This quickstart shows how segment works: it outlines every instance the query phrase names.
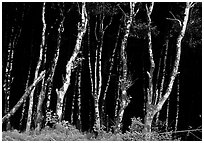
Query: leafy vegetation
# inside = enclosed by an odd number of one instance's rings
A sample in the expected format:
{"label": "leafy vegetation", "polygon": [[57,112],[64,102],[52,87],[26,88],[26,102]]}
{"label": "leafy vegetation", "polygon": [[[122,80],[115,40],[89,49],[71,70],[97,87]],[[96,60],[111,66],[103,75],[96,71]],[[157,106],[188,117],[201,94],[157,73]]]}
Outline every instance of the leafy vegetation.
{"label": "leafy vegetation", "polygon": [[[109,132],[102,130],[97,134],[88,132],[83,132],[79,131],[76,127],[70,124],[66,121],[63,121],[59,123],[57,123],[52,127],[47,126],[40,131],[31,130],[29,133],[24,132],[20,132],[17,130],[6,131],[2,132],[2,140],[5,141],[93,141],[97,140],[102,141],[143,141],[144,139],[144,133],[142,132],[143,128],[140,118],[132,118],[132,123],[129,128],[129,130],[124,133],[120,132],[115,133]],[[162,141],[173,140],[172,133],[165,133],[160,134],[158,130],[155,129],[151,134],[151,140],[154,141]]]}

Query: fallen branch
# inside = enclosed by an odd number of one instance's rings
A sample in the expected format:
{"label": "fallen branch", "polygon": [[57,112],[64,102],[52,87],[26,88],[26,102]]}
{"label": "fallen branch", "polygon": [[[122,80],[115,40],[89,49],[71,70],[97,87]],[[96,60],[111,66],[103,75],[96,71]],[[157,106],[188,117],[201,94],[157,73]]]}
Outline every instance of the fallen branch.
{"label": "fallen branch", "polygon": [[185,130],[177,131],[172,131],[168,132],[158,133],[161,134],[172,133],[176,133],[189,132],[202,131],[202,129],[193,129],[189,130]]}
{"label": "fallen branch", "polygon": [[39,76],[33,83],[34,84],[32,84],[27,88],[25,92],[21,98],[17,103],[10,111],[10,112],[5,115],[2,119],[2,123],[8,119],[13,115],[14,115],[15,111],[16,112],[23,102],[30,94],[32,90],[38,83],[40,81],[44,78],[45,74],[45,71],[41,72]]}

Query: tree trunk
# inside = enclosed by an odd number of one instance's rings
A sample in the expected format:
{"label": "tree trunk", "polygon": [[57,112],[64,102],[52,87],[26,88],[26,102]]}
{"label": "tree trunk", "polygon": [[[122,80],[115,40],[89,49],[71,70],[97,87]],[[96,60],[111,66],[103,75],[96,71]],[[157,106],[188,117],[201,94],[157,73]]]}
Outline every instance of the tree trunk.
{"label": "tree trunk", "polygon": [[[173,67],[172,71],[170,75],[170,80],[166,90],[163,97],[161,97],[157,105],[152,105],[148,103],[151,103],[150,98],[148,98],[147,107],[147,111],[145,119],[145,125],[144,130],[145,136],[145,140],[150,140],[151,138],[151,126],[152,120],[155,114],[161,110],[163,105],[168,98],[172,90],[173,85],[175,77],[176,77],[178,70],[180,60],[181,50],[181,42],[184,36],[188,20],[189,15],[189,11],[191,7],[191,3],[188,3],[187,1],[184,14],[184,19],[181,26],[181,30],[176,42],[176,56]],[[148,8],[147,7],[147,12],[150,11],[151,7],[148,11]],[[180,20],[176,19],[174,20],[178,21]]]}
{"label": "tree trunk", "polygon": [[81,18],[81,22],[78,23],[78,33],[75,48],[72,55],[70,59],[67,63],[66,68],[66,73],[65,78],[63,82],[63,86],[59,89],[56,89],[57,95],[57,103],[56,112],[58,116],[60,121],[61,121],[62,115],[62,110],[64,97],[70,84],[71,73],[73,68],[79,63],[74,63],[81,48],[81,43],[86,31],[87,23],[88,19],[87,18],[86,6],[84,2],[82,4]]}
{"label": "tree trunk", "polygon": [[177,99],[176,103],[177,101],[176,105],[177,103],[176,110],[176,116],[175,129],[175,133],[177,131],[178,123],[179,107],[179,101],[180,87],[180,78],[179,80],[180,76],[178,72],[177,77]]}
{"label": "tree trunk", "polygon": [[[43,53],[43,49],[45,45],[45,33],[46,29],[45,16],[45,3],[43,3],[42,12],[42,18],[43,26],[42,35],[42,39],[40,49],[40,53],[38,62],[36,67],[34,79],[35,81],[37,77],[38,77],[39,71],[41,65]],[[29,102],[28,117],[27,119],[26,132],[29,132],[30,131],[31,123],[32,114],[33,106],[33,101],[35,88],[35,86],[31,92]]]}
{"label": "tree trunk", "polygon": [[147,102],[146,109],[146,114],[144,120],[144,127],[143,132],[145,135],[145,140],[150,140],[151,138],[151,128],[152,122],[154,117],[157,112],[156,107],[155,105],[149,105]]}
{"label": "tree trunk", "polygon": [[82,62],[81,60],[79,65],[78,69],[79,67],[78,78],[78,100],[77,101],[78,105],[77,120],[77,126],[80,131],[82,130],[82,126],[81,115],[81,85],[82,71]]}
{"label": "tree trunk", "polygon": [[[89,72],[90,77],[91,89],[91,95],[94,99],[94,88],[93,77],[93,73],[91,63],[91,55],[90,40],[90,23],[88,22],[87,28],[87,32],[88,36],[87,36],[88,38],[87,39],[88,53],[88,58]],[[89,124],[90,124],[89,128],[91,129],[92,127],[91,122],[92,124],[92,109],[91,102],[92,104],[91,99],[90,97],[89,101],[90,105],[89,103]],[[89,16],[88,19],[90,18]]]}
{"label": "tree trunk", "polygon": [[134,2],[130,2],[130,16],[128,17],[124,17],[128,20],[125,23],[125,32],[124,36],[122,40],[121,47],[121,52],[120,50],[122,65],[122,75],[120,81],[121,98],[120,101],[120,107],[117,119],[116,127],[119,131],[121,129],[122,125],[122,121],[125,108],[127,107],[130,102],[130,98],[127,94],[127,90],[129,85],[130,79],[127,79],[127,69],[128,71],[127,62],[127,54],[126,52],[127,40],[129,36],[130,30],[131,24],[132,26],[133,16],[135,16],[137,12],[136,13],[134,12],[135,8],[135,4]]}
{"label": "tree trunk", "polygon": [[[157,103],[160,99],[162,95],[163,91],[163,89],[166,73],[166,66],[167,56],[169,44],[169,35],[166,36],[165,45],[164,57],[163,62],[163,67],[161,75],[162,78],[161,79],[160,87],[158,93],[158,98],[156,100],[156,105]],[[157,124],[159,120],[159,116],[160,112],[158,112],[156,116],[156,122]]]}
{"label": "tree trunk", "polygon": [[166,118],[165,127],[166,133],[168,131],[168,127],[169,115],[170,101],[170,96],[167,100],[167,105],[166,114]]}
{"label": "tree trunk", "polygon": [[183,37],[184,37],[187,24],[189,16],[189,12],[191,7],[191,3],[189,2],[187,2],[186,5],[184,15],[184,19],[182,24],[182,28],[179,35],[177,39],[176,46],[176,57],[174,62],[173,69],[170,75],[170,80],[164,95],[160,100],[157,106],[158,109],[160,110],[165,102],[166,100],[169,96],[171,92],[175,78],[178,72],[179,63],[180,63],[181,48],[181,44]]}
{"label": "tree trunk", "polygon": [[153,98],[152,100],[153,94],[153,74],[155,66],[154,60],[153,57],[152,45],[151,28],[151,16],[150,18],[154,5],[154,3],[152,2],[149,7],[148,9],[147,4],[146,5],[147,16],[148,26],[148,31],[147,35],[148,43],[148,48],[150,64],[150,70],[151,71],[147,72],[148,76],[148,82],[147,97],[146,110],[146,114],[144,119],[144,123],[145,125],[143,131],[143,132],[145,135],[145,140],[150,140],[151,136],[151,127],[154,115],[156,114],[156,111],[153,109],[155,108],[153,104],[152,105]]}
{"label": "tree trunk", "polygon": [[[10,108],[10,99],[11,87],[14,77],[12,77],[13,64],[14,58],[14,50],[17,45],[22,29],[21,24],[20,26],[18,27],[13,26],[8,28],[11,28],[11,32],[10,35],[11,35],[9,40],[8,47],[7,59],[5,71],[5,75],[3,83],[3,89],[5,96],[5,109],[4,114],[7,114],[9,112]],[[6,130],[9,130],[10,128],[10,120],[7,120],[6,126]],[[14,23],[17,22],[17,18],[15,18],[14,21]],[[24,17],[24,12],[22,15],[22,21]]]}
{"label": "tree trunk", "polygon": [[14,116],[14,114],[19,108],[24,101],[29,96],[33,89],[38,83],[40,81],[45,77],[45,71],[41,72],[40,75],[35,79],[37,80],[34,80],[33,84],[29,86],[26,90],[24,94],[14,107],[13,107],[11,111],[10,109],[10,112],[5,115],[2,119],[2,123],[9,119],[13,114]]}
{"label": "tree trunk", "polygon": [[53,79],[55,72],[55,71],[59,57],[59,53],[61,44],[62,35],[64,31],[64,23],[65,17],[63,13],[64,12],[61,7],[60,12],[61,21],[58,28],[57,43],[57,45],[54,56],[51,67],[49,76],[48,77],[46,81],[47,89],[48,87],[47,96],[46,111],[48,111],[50,107],[51,94],[53,85]]}
{"label": "tree trunk", "polygon": [[[22,130],[23,126],[23,119],[25,115],[26,105],[26,100],[23,101],[23,105],[22,112],[20,122],[20,127]],[[25,88],[25,93],[27,88],[28,88],[30,77],[31,68],[31,64],[30,63],[28,74],[27,80]]]}

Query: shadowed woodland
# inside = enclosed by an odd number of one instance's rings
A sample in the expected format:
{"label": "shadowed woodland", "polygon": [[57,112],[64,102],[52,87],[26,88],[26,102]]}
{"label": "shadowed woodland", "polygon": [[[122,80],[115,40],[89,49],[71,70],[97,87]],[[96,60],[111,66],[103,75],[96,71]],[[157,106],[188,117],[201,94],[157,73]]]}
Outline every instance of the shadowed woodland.
{"label": "shadowed woodland", "polygon": [[[188,2],[184,3],[176,2],[172,3],[164,2],[84,2],[65,2],[55,3],[51,2],[37,3],[2,2],[2,9],[2,128],[4,133],[13,130],[28,133],[35,131],[39,133],[47,127],[54,128],[58,125],[72,126],[81,132],[90,133],[95,140],[102,133],[110,133],[116,136],[123,134],[123,140],[131,140],[129,136],[134,136],[135,140],[172,140],[176,139],[183,140],[202,140],[202,39],[202,3],[196,2]],[[168,139],[160,134],[169,134]],[[138,134],[142,137],[138,139]]]}

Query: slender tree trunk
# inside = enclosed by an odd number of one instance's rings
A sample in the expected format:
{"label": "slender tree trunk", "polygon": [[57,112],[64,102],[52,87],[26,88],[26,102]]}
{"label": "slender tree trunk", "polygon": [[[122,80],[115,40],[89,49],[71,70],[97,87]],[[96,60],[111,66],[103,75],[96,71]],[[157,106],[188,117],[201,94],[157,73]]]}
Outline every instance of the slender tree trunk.
{"label": "slender tree trunk", "polygon": [[[39,58],[35,72],[34,79],[35,81],[38,76],[39,72],[39,70],[41,65],[43,53],[43,49],[45,45],[45,33],[46,29],[45,16],[44,18],[45,14],[45,3],[43,3],[42,14],[43,29],[42,32],[42,39],[40,49],[40,53]],[[33,102],[35,87],[34,87],[30,95],[29,105],[28,114],[26,129],[26,132],[29,132],[30,131],[31,123],[32,114],[33,106]]]}
{"label": "slender tree trunk", "polygon": [[168,127],[169,115],[170,101],[170,96],[167,100],[167,104],[166,115],[166,119],[165,126],[165,130],[168,131]]}
{"label": "slender tree trunk", "polygon": [[[100,95],[101,97],[102,85],[102,75],[101,71],[102,65],[102,54],[103,42],[104,34],[106,30],[110,25],[112,22],[112,16],[108,24],[104,27],[104,19],[105,17],[103,13],[101,13],[99,19],[100,17],[99,30],[99,38],[97,35],[97,26],[98,24],[97,19],[97,15],[96,17],[95,32],[95,36],[97,43],[96,53],[95,60],[95,69],[94,74],[95,72],[94,78],[95,80],[94,95],[95,119],[94,129],[97,133],[100,129],[101,123],[100,118],[99,101]],[[101,4],[102,9],[104,8],[103,4],[102,6]],[[104,102],[103,100],[102,102]],[[97,104],[99,105],[96,105]],[[101,115],[102,117],[102,114]]]}
{"label": "slender tree trunk", "polygon": [[71,120],[71,124],[74,124],[74,116],[75,102],[76,97],[78,90],[77,91],[78,85],[78,76],[79,72],[78,74],[79,70],[77,68],[76,72],[75,81],[74,88],[74,92],[72,101],[71,110],[71,118],[70,116]]}
{"label": "slender tree trunk", "polygon": [[94,95],[93,93],[94,101],[94,109],[95,113],[94,118],[95,116],[94,121],[95,119],[94,127],[94,129],[97,133],[100,129],[100,121],[99,106],[99,96],[101,95],[98,95],[98,83],[99,85],[98,80],[97,72],[98,68],[98,48],[99,44],[98,46],[99,41],[97,37],[96,31],[97,25],[97,15],[96,18],[96,22],[95,29],[95,33],[97,44],[95,56],[95,61],[94,76]]}
{"label": "slender tree trunk", "polygon": [[122,67],[121,69],[122,61],[120,59],[120,50],[117,54],[118,65],[117,66],[117,71],[119,74],[118,75],[118,79],[117,90],[115,102],[115,117],[114,115],[115,119],[115,122],[114,120],[115,124],[115,127],[114,132],[117,132],[117,126],[118,116],[119,110],[120,96],[119,98],[120,94],[120,82],[119,82],[121,78]]}
{"label": "slender tree trunk", "polygon": [[120,98],[120,107],[118,115],[117,124],[116,122],[116,127],[117,129],[121,129],[122,125],[122,121],[125,108],[127,107],[130,102],[130,98],[127,94],[127,90],[129,85],[128,85],[130,81],[127,81],[130,79],[127,79],[127,69],[128,71],[127,62],[127,55],[126,50],[127,40],[129,36],[130,30],[131,24],[132,26],[133,16],[137,14],[134,12],[135,8],[135,4],[134,2],[130,2],[130,16],[125,18],[128,20],[125,23],[125,32],[124,36],[122,40],[121,47],[121,53],[122,69],[122,76],[120,80],[121,100]]}
{"label": "slender tree trunk", "polygon": [[177,103],[176,110],[176,116],[175,129],[175,133],[177,131],[178,125],[179,109],[179,102],[180,88],[180,78],[179,80],[180,76],[178,72],[177,77],[177,99],[176,103],[177,101],[176,105]]}
{"label": "slender tree trunk", "polygon": [[71,73],[73,68],[74,67],[75,67],[77,63],[74,63],[76,59],[81,47],[81,43],[86,31],[87,23],[88,19],[87,18],[86,6],[84,2],[82,4],[81,18],[81,22],[78,23],[78,34],[76,42],[75,48],[72,55],[70,59],[67,63],[66,68],[66,74],[65,78],[63,82],[63,86],[59,89],[56,89],[57,95],[57,103],[56,112],[59,117],[60,122],[61,120],[62,114],[62,110],[64,97],[70,84]]}
{"label": "slender tree trunk", "polygon": [[[5,71],[5,75],[3,83],[3,88],[5,96],[5,109],[4,113],[7,114],[9,112],[10,108],[10,99],[11,87],[14,77],[12,77],[13,63],[14,55],[14,51],[21,33],[22,29],[21,25],[18,27],[12,26],[11,29],[11,34],[8,45],[7,61]],[[11,126],[10,125],[10,120],[7,120],[6,125],[6,130],[9,130]],[[24,12],[22,15],[22,21],[24,17]],[[16,19],[15,17],[14,22],[17,22],[17,18]]]}
{"label": "slender tree trunk", "polygon": [[43,79],[45,75],[45,71],[42,71],[33,83],[27,88],[25,92],[21,98],[17,103],[10,111],[10,112],[5,115],[2,119],[2,123],[9,119],[13,114],[14,116],[14,114],[19,108],[24,101],[31,93],[33,89],[38,83],[39,82]]}
{"label": "slender tree trunk", "polygon": [[78,97],[77,104],[78,102],[77,106],[78,104],[77,120],[77,126],[80,131],[82,130],[82,126],[81,115],[81,84],[82,70],[82,61],[80,61],[79,65],[78,80]]}
{"label": "slender tree trunk", "polygon": [[182,28],[179,35],[177,39],[176,46],[176,57],[174,62],[173,69],[170,75],[170,80],[164,95],[160,100],[157,106],[158,110],[160,110],[165,102],[166,100],[169,96],[171,92],[175,78],[178,72],[179,63],[180,63],[181,48],[181,44],[183,37],[184,37],[187,24],[189,16],[189,12],[191,7],[191,3],[189,2],[187,2],[186,5],[184,15],[184,19],[182,24]]}
{"label": "slender tree trunk", "polygon": [[[106,115],[105,111],[106,113],[105,108],[105,101],[108,88],[110,80],[112,68],[113,68],[113,62],[116,48],[115,46],[115,50],[114,48],[113,53],[111,59],[111,64],[110,66],[108,79],[105,89],[103,97],[101,103],[102,103],[101,110],[101,115],[102,123],[104,126],[105,122]],[[103,22],[104,20],[102,20],[100,26],[102,30],[101,38],[101,42],[100,46],[101,52],[102,54],[103,39],[105,31],[110,25],[112,22],[112,16],[109,22],[105,28],[103,28]],[[101,62],[100,64],[99,68],[100,66],[99,72],[100,70],[100,76],[102,79],[101,72]],[[100,87],[101,89],[102,84],[102,80],[100,80],[100,85],[101,83]],[[101,54],[99,58],[100,60],[101,56]],[[102,18],[104,19],[106,17]],[[99,92],[101,92],[100,90]],[[118,40],[118,37],[117,38]]]}
{"label": "slender tree trunk", "polygon": [[[166,73],[166,63],[168,50],[169,44],[169,36],[168,35],[166,36],[165,45],[164,57],[163,62],[163,67],[161,75],[162,78],[161,79],[160,87],[158,93],[158,98],[156,100],[156,105],[157,103],[160,99],[162,95],[163,91],[163,89]],[[157,124],[159,120],[159,116],[160,112],[157,112],[156,118],[156,122]]]}
{"label": "slender tree trunk", "polygon": [[[26,100],[23,101],[23,105],[22,112],[20,122],[20,128],[23,128],[23,119],[25,115],[26,105]],[[29,68],[27,80],[25,88],[25,93],[27,88],[28,88],[30,77],[31,67],[31,63]]]}
{"label": "slender tree trunk", "polygon": [[[91,89],[91,95],[94,99],[94,90],[93,77],[93,73],[91,63],[91,55],[90,40],[90,23],[88,22],[87,29],[87,33],[88,35],[87,38],[88,36],[87,41],[88,46],[87,44],[88,48],[88,59],[89,71],[90,75]],[[89,119],[90,129],[92,128],[92,124],[91,126],[92,120],[92,108],[91,104],[89,104]],[[91,99],[89,99],[89,103],[93,103],[91,101]],[[90,19],[90,17],[87,18]],[[87,20],[89,21],[91,20]]]}
{"label": "slender tree trunk", "polygon": [[53,84],[53,79],[55,71],[59,57],[59,54],[61,42],[62,35],[64,31],[64,23],[65,17],[63,13],[64,11],[62,9],[61,7],[60,12],[61,21],[58,28],[57,44],[57,45],[54,56],[51,67],[49,76],[48,77],[46,81],[45,86],[46,84],[48,89],[47,94],[47,98],[46,109],[47,107],[46,111],[48,111],[50,107],[50,103]]}
{"label": "slender tree trunk", "polygon": [[[151,138],[151,128],[152,120],[156,113],[161,110],[163,105],[168,98],[172,90],[173,84],[178,71],[179,64],[180,60],[181,50],[181,42],[184,36],[188,20],[189,15],[189,11],[191,7],[191,3],[187,2],[186,5],[184,15],[184,19],[181,25],[182,27],[176,42],[176,56],[173,67],[172,71],[170,75],[170,78],[169,83],[163,97],[161,97],[157,105],[148,104],[149,103],[151,103],[151,97],[148,98],[147,109],[147,112],[145,118],[145,127],[144,125],[145,140],[150,140]],[[148,11],[148,7],[146,12],[151,11],[151,7]],[[181,20],[175,19],[176,21],[180,21]],[[149,75],[151,75],[150,73]]]}

